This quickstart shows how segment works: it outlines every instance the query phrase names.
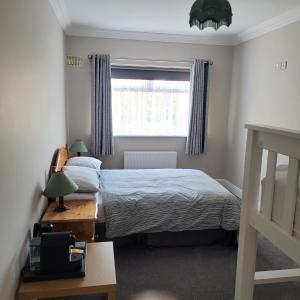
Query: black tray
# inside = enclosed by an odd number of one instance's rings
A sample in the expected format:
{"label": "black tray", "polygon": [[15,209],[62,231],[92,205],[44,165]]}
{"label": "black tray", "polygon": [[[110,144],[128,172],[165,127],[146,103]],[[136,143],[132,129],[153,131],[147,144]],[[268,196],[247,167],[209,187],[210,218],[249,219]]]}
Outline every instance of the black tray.
{"label": "black tray", "polygon": [[85,244],[84,254],[82,257],[82,264],[81,268],[77,271],[67,272],[63,273],[51,273],[45,274],[34,271],[36,272],[34,272],[30,270],[29,262],[29,258],[26,264],[22,270],[21,275],[23,282],[32,282],[39,281],[54,280],[65,279],[76,278],[80,278],[85,276],[86,266],[87,244],[88,243],[84,242]]}

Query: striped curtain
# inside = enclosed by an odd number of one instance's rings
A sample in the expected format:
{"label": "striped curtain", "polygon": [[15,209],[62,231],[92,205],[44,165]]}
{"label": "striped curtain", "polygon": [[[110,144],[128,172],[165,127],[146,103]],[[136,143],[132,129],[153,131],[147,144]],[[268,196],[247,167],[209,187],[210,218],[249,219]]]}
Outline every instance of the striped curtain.
{"label": "striped curtain", "polygon": [[110,55],[90,55],[91,63],[91,109],[92,107],[91,116],[91,151],[93,155],[97,157],[105,155],[113,155],[113,143],[112,120],[111,86],[111,74]]}
{"label": "striped curtain", "polygon": [[187,139],[186,150],[186,155],[199,155],[206,152],[207,144],[207,130],[208,108],[208,91],[209,71],[210,65],[208,61],[203,60],[199,59],[194,59],[191,69],[190,92],[190,109],[189,130]]}

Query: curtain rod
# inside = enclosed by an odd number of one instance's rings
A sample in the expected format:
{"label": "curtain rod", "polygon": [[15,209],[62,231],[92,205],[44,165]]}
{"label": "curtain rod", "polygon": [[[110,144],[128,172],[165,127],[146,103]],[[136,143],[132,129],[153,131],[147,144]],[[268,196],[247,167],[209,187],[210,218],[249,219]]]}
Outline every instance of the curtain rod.
{"label": "curtain rod", "polygon": [[[112,60],[123,60],[136,61],[153,62],[159,62],[176,63],[191,63],[194,61],[192,60],[184,60],[178,61],[174,60],[156,59],[141,59],[129,58],[121,57],[117,58],[111,57]],[[209,60],[205,60],[211,65],[213,65],[213,61]],[[92,57],[92,55],[88,55],[88,58],[91,59]]]}

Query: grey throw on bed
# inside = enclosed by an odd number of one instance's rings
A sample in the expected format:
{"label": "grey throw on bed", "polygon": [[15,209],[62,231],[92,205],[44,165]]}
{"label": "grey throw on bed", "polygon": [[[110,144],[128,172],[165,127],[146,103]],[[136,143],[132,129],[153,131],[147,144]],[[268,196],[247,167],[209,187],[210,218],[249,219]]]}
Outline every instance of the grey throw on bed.
{"label": "grey throw on bed", "polygon": [[90,57],[91,61],[91,75],[92,79],[91,86],[91,151],[94,156],[109,155],[113,154],[113,143],[112,120],[111,88],[111,74],[110,55],[93,55]]}
{"label": "grey throw on bed", "polygon": [[106,226],[106,234],[108,238],[120,237],[141,232],[152,232],[196,230],[222,228],[226,230],[239,230],[240,201],[221,185],[216,181],[204,173],[198,170],[178,169],[149,169],[147,170],[102,170],[100,178],[101,190]]}
{"label": "grey throw on bed", "polygon": [[191,72],[191,77],[190,100],[191,104],[190,108],[190,112],[189,129],[186,146],[186,154],[191,155],[199,155],[206,152],[207,140],[207,130],[208,108],[208,93],[209,71],[210,66],[208,61],[203,60],[199,59],[195,59],[192,65]]}

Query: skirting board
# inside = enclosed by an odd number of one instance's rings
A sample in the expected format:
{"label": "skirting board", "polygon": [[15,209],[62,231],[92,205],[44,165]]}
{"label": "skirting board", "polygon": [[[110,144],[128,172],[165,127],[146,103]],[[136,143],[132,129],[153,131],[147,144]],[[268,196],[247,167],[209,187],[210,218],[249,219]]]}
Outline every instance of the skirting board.
{"label": "skirting board", "polygon": [[233,194],[237,197],[241,199],[242,199],[242,189],[240,189],[240,188],[236,186],[232,183],[225,179],[217,179],[217,181],[221,184]]}

